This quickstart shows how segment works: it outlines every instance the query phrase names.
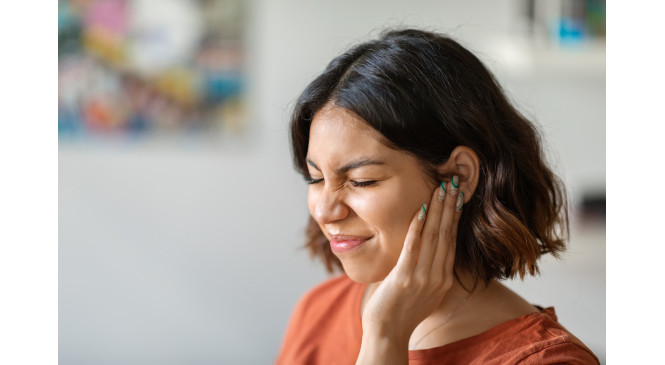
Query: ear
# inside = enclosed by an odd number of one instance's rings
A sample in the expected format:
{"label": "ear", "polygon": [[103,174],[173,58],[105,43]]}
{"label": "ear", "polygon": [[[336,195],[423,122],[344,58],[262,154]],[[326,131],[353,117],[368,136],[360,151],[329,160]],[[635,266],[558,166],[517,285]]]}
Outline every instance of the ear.
{"label": "ear", "polygon": [[464,191],[465,203],[469,201],[473,195],[477,187],[480,173],[480,160],[475,151],[468,147],[464,146],[457,146],[452,152],[448,160],[443,164],[439,165],[437,169],[439,173],[449,175],[454,174],[459,175],[460,183],[459,191]]}

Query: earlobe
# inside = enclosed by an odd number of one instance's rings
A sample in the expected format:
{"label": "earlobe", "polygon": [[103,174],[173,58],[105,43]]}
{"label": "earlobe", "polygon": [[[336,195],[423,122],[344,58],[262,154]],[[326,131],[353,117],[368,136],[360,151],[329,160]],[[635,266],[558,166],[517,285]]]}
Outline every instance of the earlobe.
{"label": "earlobe", "polygon": [[452,152],[449,159],[443,164],[438,167],[439,173],[448,175],[455,174],[459,176],[460,182],[460,191],[464,192],[464,203],[468,202],[473,195],[478,184],[480,172],[480,160],[476,152],[471,148],[464,146],[457,146]]}

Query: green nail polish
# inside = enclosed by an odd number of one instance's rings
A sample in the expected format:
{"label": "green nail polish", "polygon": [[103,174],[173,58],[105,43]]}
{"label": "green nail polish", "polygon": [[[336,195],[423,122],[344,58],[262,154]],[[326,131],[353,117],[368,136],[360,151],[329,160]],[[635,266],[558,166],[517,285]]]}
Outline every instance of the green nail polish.
{"label": "green nail polish", "polygon": [[458,196],[457,205],[456,209],[459,211],[462,209],[464,202],[464,193],[462,192],[460,192]]}
{"label": "green nail polish", "polygon": [[441,184],[442,185],[440,185],[444,192],[448,192],[447,191],[445,187],[445,181],[442,181]]}
{"label": "green nail polish", "polygon": [[457,189],[459,185],[458,176],[454,175],[451,181],[451,183],[454,189]]}
{"label": "green nail polish", "polygon": [[421,207],[421,209],[418,215],[418,220],[421,221],[425,218],[426,212],[426,208],[424,204],[422,204]]}

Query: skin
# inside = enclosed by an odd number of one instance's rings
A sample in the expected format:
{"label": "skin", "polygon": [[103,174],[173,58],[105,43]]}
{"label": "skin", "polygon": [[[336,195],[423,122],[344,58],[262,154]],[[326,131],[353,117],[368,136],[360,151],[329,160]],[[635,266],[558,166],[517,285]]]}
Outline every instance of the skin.
{"label": "skin", "polygon": [[[435,347],[477,334],[505,321],[537,310],[495,280],[486,285],[477,285],[470,294],[454,278],[453,272],[457,226],[462,211],[456,208],[470,199],[478,183],[479,159],[473,150],[463,146],[455,148],[447,162],[437,167],[439,172],[452,174],[460,181],[457,189],[449,181],[445,182],[447,193],[441,189],[438,182],[432,182],[415,156],[387,147],[382,136],[353,112],[329,104],[315,114],[311,125],[307,159],[309,172],[312,179],[308,192],[308,206],[311,214],[329,240],[335,235],[370,237],[366,243],[348,252],[336,253],[351,280],[368,284],[362,303],[363,338],[358,363],[408,364],[408,348],[418,342],[418,348]],[[464,287],[475,287],[470,276],[457,270]],[[341,171],[342,167],[359,161],[377,162]],[[417,219],[422,203],[428,206],[424,219]],[[439,326],[453,310],[455,316],[446,321],[445,326]],[[367,186],[357,186],[368,182],[374,182]]]}
{"label": "skin", "polygon": [[[307,159],[312,162],[308,166],[311,178],[323,181],[310,185],[308,193],[308,205],[310,212],[329,241],[332,235],[339,234],[367,237],[372,237],[364,246],[347,253],[338,255],[348,276],[355,281],[365,283],[377,282],[384,279],[397,262],[411,219],[423,203],[427,203],[434,184],[428,180],[414,157],[387,147],[379,141],[381,135],[352,113],[340,108],[325,108],[315,115],[311,127]],[[351,170],[344,174],[337,174],[335,170],[345,165],[363,159],[368,159],[384,162],[380,165],[367,165]],[[365,187],[355,187],[353,182],[376,181],[373,185]]]}

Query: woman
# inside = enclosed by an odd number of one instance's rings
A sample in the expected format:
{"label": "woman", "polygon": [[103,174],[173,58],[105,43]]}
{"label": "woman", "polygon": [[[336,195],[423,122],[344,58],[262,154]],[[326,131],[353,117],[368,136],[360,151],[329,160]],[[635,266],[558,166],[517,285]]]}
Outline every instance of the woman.
{"label": "woman", "polygon": [[538,273],[537,259],[546,252],[556,255],[563,250],[568,224],[564,187],[544,161],[537,130],[507,100],[496,80],[477,58],[453,40],[442,35],[415,30],[390,31],[377,40],[361,44],[334,59],[304,91],[296,103],[290,126],[295,164],[309,182],[308,205],[311,214],[307,245],[313,255],[322,259],[330,272],[341,268],[344,274],[323,283],[306,294],[295,309],[277,363],[282,364],[326,364],[533,363],[599,363],[594,354],[556,321],[553,308],[536,308],[496,280]]}

